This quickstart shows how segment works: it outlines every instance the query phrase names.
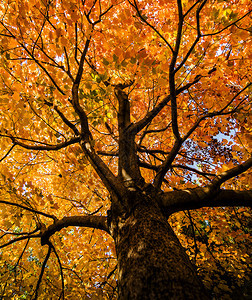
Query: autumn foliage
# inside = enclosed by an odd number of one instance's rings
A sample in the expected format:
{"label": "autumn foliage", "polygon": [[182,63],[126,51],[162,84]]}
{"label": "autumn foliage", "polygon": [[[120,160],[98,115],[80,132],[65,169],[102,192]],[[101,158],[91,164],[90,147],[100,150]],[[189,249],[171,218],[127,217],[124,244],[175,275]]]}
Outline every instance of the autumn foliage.
{"label": "autumn foliage", "polygon": [[[84,226],[78,217],[106,217],[111,204],[111,193],[97,165],[108,168],[119,179],[123,171],[117,163],[122,160],[119,149],[121,132],[131,127],[135,135],[134,145],[137,161],[133,167],[139,166],[143,180],[166,192],[208,186],[250,193],[252,181],[251,171],[252,111],[251,90],[252,31],[251,4],[248,0],[225,1],[221,0],[184,0],[172,1],[124,0],[71,0],[3,0],[0,5],[0,237],[0,298],[9,299],[58,299],[112,299],[117,297],[117,262],[113,239],[109,234],[92,226]],[[206,287],[215,298],[230,299],[237,293],[248,294],[252,268],[251,253],[251,203],[236,205],[235,200],[229,205],[208,205],[198,210],[182,209],[170,215],[169,222],[189,255]],[[75,221],[55,230],[48,240],[43,242],[43,234],[51,224],[70,216],[77,216]]]}

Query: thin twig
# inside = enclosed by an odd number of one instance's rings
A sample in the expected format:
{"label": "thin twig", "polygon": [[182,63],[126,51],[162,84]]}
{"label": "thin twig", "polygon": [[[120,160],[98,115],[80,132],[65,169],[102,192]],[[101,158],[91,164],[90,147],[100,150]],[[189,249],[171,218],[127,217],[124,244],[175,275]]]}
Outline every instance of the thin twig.
{"label": "thin twig", "polygon": [[35,296],[33,300],[39,299],[38,298],[38,292],[42,279],[45,269],[46,265],[47,262],[50,257],[51,252],[52,248],[52,245],[49,241],[48,246],[48,251],[46,256],[44,260],[42,265],[41,270],[37,284],[35,290]]}

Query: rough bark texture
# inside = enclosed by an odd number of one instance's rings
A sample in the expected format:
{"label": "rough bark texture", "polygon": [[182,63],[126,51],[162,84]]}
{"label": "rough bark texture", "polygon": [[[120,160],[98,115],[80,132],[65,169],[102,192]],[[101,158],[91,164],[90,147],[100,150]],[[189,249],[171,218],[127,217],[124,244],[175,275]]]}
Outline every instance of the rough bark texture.
{"label": "rough bark texture", "polygon": [[134,199],[135,207],[124,217],[116,217],[112,215],[111,232],[115,240],[118,261],[119,283],[119,299],[122,300],[128,299],[132,300],[137,299],[141,300],[148,299],[209,299],[200,280],[198,278],[194,267],[190,261],[179,241],[159,208],[152,199],[146,197],[141,193],[133,193],[133,198],[137,197],[138,199]]}

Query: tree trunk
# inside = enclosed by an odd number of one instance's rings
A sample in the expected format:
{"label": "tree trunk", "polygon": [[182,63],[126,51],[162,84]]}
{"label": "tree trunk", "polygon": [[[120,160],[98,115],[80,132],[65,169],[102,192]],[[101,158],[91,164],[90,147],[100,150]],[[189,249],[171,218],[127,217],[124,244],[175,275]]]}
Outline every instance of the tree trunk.
{"label": "tree trunk", "polygon": [[128,299],[132,300],[137,299],[141,300],[148,299],[188,299],[201,299],[209,299],[202,283],[197,276],[195,269],[169,224],[154,200],[143,196],[135,202],[135,206],[125,218],[113,217],[111,226],[112,234],[115,240],[118,262],[119,299],[124,300]]}

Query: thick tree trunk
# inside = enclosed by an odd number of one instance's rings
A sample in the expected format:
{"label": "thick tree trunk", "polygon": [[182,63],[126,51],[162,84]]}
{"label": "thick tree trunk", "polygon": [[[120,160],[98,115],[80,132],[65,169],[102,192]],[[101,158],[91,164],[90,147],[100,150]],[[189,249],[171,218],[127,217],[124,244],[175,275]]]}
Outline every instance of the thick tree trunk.
{"label": "thick tree trunk", "polygon": [[153,204],[156,202],[144,197],[135,203],[135,206],[126,218],[117,218],[117,221],[113,220],[111,225],[112,231],[115,241],[118,260],[119,284],[119,299],[122,300],[128,299],[132,300],[137,299],[141,300],[148,299],[188,299],[209,299],[200,280],[198,278],[195,269],[166,219],[162,214],[158,206]]}

